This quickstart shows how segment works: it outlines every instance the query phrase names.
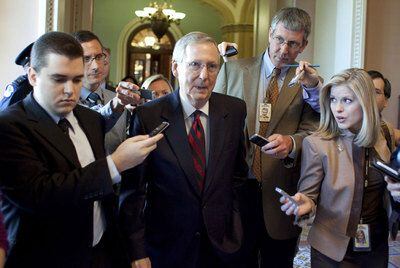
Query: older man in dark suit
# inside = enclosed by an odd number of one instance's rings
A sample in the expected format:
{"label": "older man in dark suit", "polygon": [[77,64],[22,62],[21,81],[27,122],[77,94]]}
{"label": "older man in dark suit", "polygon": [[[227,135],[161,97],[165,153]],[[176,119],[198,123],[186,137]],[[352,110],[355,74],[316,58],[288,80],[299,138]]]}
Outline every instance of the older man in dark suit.
{"label": "older man in dark suit", "polygon": [[39,38],[32,48],[31,66],[27,75],[35,90],[28,97],[5,110],[0,116],[0,163],[1,172],[0,184],[4,197],[2,208],[9,233],[10,246],[6,267],[111,267],[113,263],[112,249],[116,248],[114,215],[117,198],[113,190],[113,184],[119,182],[121,172],[142,162],[161,137],[148,138],[147,136],[134,137],[126,141],[111,155],[106,157],[104,147],[104,119],[99,114],[81,106],[76,106],[79,97],[83,74],[83,53],[80,44],[70,35],[58,32],[50,32]]}
{"label": "older man in dark suit", "polygon": [[176,44],[173,54],[172,72],[179,80],[179,90],[137,108],[137,112],[131,131],[132,135],[148,133],[163,121],[169,122],[170,126],[164,133],[166,137],[137,171],[142,177],[140,185],[132,185],[132,180],[122,181],[121,225],[133,267],[227,267],[232,265],[234,253],[240,248],[242,237],[242,229],[236,196],[235,181],[246,176],[248,169],[245,161],[243,128],[246,114],[245,103],[238,98],[212,93],[219,68],[219,54],[215,41],[205,33],[193,32],[181,38]]}

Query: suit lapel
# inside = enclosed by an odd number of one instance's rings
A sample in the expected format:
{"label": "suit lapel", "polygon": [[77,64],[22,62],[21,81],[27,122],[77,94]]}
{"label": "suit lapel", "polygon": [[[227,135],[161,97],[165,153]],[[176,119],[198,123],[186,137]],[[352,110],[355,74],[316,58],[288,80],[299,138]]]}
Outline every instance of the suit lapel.
{"label": "suit lapel", "polygon": [[219,161],[218,160],[222,152],[226,131],[229,131],[229,126],[226,125],[225,118],[229,115],[222,103],[217,103],[216,99],[214,94],[212,94],[209,103],[209,127],[210,141],[209,148],[208,163],[206,171],[206,175],[204,193],[206,192],[212,182],[214,175],[216,167]]}
{"label": "suit lapel", "polygon": [[280,93],[275,106],[272,111],[272,117],[266,135],[267,137],[272,134],[290,104],[295,97],[301,89],[299,85],[292,87],[293,88],[288,87],[288,84],[293,77],[294,77],[296,68],[289,68],[284,80]]}
{"label": "suit lapel", "polygon": [[43,108],[33,99],[32,92],[24,101],[24,106],[27,112],[27,117],[35,131],[46,140],[58,151],[70,162],[76,167],[80,167],[80,164],[76,154],[75,148],[71,140],[65,137],[65,135]]}
{"label": "suit lapel", "polygon": [[165,107],[161,115],[164,119],[170,123],[170,125],[164,133],[165,134],[165,138],[170,146],[176,157],[180,166],[184,172],[189,182],[192,186],[199,197],[201,196],[201,194],[195,174],[194,166],[192,158],[191,151],[188,140],[187,136],[185,123],[184,121],[182,107],[180,102],[179,93],[179,89],[170,94],[171,105]]}
{"label": "suit lapel", "polygon": [[258,112],[257,102],[258,98],[258,92],[260,76],[260,73],[262,58],[264,54],[254,59],[254,62],[252,62],[245,67],[243,74],[244,79],[243,80],[243,98],[246,103],[247,111],[247,121],[246,119],[247,125],[248,133],[252,135],[255,131],[256,116]]}

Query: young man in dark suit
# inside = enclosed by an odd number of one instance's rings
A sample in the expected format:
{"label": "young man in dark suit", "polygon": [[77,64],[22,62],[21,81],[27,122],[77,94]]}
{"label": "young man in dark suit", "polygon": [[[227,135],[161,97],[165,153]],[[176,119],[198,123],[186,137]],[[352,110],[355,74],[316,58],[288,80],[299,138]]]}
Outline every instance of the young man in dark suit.
{"label": "young man in dark suit", "polygon": [[246,177],[248,169],[245,160],[243,127],[246,114],[246,107],[244,102],[238,98],[212,93],[219,69],[219,54],[215,41],[205,33],[193,32],[184,36],[176,43],[173,54],[172,71],[179,81],[179,90],[138,107],[131,129],[131,135],[148,133],[164,120],[171,124],[164,133],[166,137],[144,163],[132,174],[140,174],[140,184],[132,185],[132,177],[122,181],[120,217],[122,231],[133,267],[233,267],[234,255],[240,247],[242,238],[242,230],[236,195],[236,182]]}
{"label": "young man in dark suit", "polygon": [[104,147],[104,120],[100,114],[81,106],[77,106],[83,77],[83,51],[79,44],[69,33],[51,32],[40,37],[35,43],[32,49],[31,66],[28,72],[28,78],[35,90],[23,100],[5,110],[0,116],[0,164],[0,186],[4,196],[2,207],[9,236],[10,246],[6,267],[111,267],[115,261],[112,249],[116,247],[116,240],[114,215],[117,199],[112,186],[120,180],[120,172],[141,163],[162,136],[151,138],[144,136],[134,137],[121,144],[114,153],[106,157]]}

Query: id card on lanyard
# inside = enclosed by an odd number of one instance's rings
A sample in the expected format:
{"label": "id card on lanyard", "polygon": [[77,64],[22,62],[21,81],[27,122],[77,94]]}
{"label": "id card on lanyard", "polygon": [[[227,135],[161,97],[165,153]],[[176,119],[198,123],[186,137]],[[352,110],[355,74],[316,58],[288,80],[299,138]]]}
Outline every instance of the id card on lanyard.
{"label": "id card on lanyard", "polygon": [[[366,252],[371,251],[370,229],[370,225],[369,224],[365,224],[363,223],[363,219],[361,217],[360,222],[357,226],[356,234],[354,238],[352,239],[354,240],[353,247],[353,251],[358,252]],[[370,150],[366,149],[365,154],[364,178],[364,192],[366,191],[365,190],[368,185],[368,169],[370,165],[369,160],[369,151]]]}

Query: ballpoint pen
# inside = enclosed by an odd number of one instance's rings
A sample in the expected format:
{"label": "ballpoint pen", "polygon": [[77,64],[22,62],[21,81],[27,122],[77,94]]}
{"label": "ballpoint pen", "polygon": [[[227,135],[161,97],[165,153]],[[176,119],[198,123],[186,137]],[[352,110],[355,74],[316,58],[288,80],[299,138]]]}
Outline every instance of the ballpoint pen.
{"label": "ballpoint pen", "polygon": [[[282,67],[299,67],[299,64],[287,64]],[[319,67],[321,66],[318,64],[311,64],[307,66],[314,68]]]}

